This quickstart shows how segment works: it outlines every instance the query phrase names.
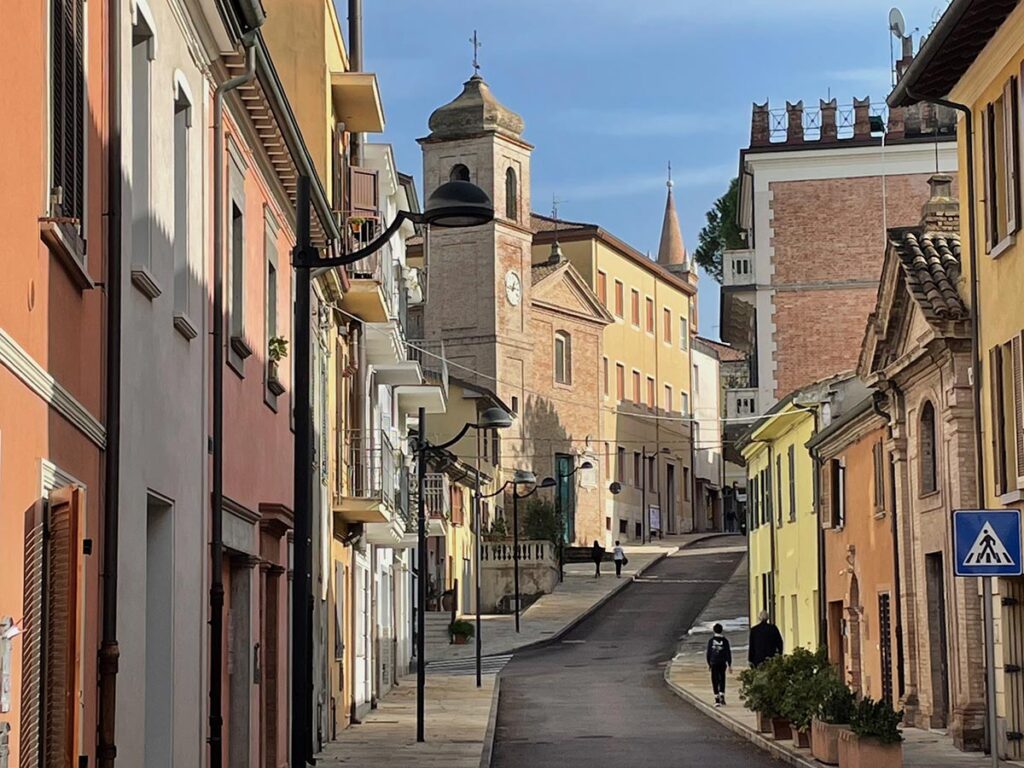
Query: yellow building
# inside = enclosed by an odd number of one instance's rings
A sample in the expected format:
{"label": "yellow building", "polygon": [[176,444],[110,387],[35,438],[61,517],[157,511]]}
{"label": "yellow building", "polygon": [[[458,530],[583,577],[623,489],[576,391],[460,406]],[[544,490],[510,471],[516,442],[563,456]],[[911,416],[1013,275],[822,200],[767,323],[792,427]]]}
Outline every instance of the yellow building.
{"label": "yellow building", "polygon": [[[597,363],[602,395],[601,433],[588,448],[597,457],[604,491],[605,545],[617,539],[635,542],[651,530],[666,534],[693,531],[693,446],[689,419],[692,381],[691,340],[697,331],[696,303],[697,275],[687,260],[670,184],[657,263],[597,225],[563,221],[536,214],[531,218],[534,230],[533,263],[547,260],[555,242],[615,320],[603,330],[601,358]],[[641,511],[647,506],[647,522]]]}
{"label": "yellow building", "polygon": [[[981,424],[977,442],[982,454],[979,477],[961,468],[961,483],[979,484],[978,506],[1024,509],[1024,448],[1022,346],[1024,342],[1024,303],[1020,302],[1024,276],[1021,199],[1024,195],[1020,165],[1024,68],[1024,6],[1014,3],[988,3],[953,0],[890,95],[890,107],[897,108],[919,103],[941,101],[958,109],[959,176],[961,208],[961,245],[965,248],[960,293],[969,297],[977,332],[974,384],[980,389],[980,403],[976,403],[975,423]],[[1024,662],[1024,578],[998,579],[993,604],[996,621],[996,685],[1001,755],[1014,760],[1024,756],[1024,677],[1018,671]]]}

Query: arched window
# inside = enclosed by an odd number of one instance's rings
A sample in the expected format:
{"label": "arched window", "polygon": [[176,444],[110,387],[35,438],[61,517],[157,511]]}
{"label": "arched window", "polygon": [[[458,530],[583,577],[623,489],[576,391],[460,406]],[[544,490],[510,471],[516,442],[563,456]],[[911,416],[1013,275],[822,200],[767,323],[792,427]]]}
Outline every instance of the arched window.
{"label": "arched window", "polygon": [[450,172],[450,181],[470,181],[470,175],[468,167],[465,165],[460,163],[453,166]]}
{"label": "arched window", "polygon": [[505,186],[506,208],[506,217],[511,220],[517,220],[517,207],[518,190],[517,177],[514,169],[510,167],[506,170]]}
{"label": "arched window", "polygon": [[571,337],[562,331],[555,334],[554,349],[554,356],[555,382],[563,384],[571,384]]}
{"label": "arched window", "polygon": [[936,450],[937,444],[935,414],[934,407],[930,401],[926,401],[922,406],[919,424],[920,433],[919,440],[919,452],[918,461],[920,470],[920,487],[922,495],[937,491],[937,463]]}

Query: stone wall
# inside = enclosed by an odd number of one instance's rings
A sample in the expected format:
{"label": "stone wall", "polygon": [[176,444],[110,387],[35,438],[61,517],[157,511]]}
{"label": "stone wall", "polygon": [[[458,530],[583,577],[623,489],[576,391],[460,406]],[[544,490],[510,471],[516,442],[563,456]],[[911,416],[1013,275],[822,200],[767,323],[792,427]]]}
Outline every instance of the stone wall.
{"label": "stone wall", "polygon": [[[481,610],[486,613],[497,613],[500,607],[510,608],[515,604],[501,600],[507,596],[514,596],[514,562],[512,540],[486,542],[482,545],[481,568]],[[558,581],[558,561],[556,547],[549,541],[520,541],[520,559],[519,564],[521,597],[537,596],[551,592]]]}

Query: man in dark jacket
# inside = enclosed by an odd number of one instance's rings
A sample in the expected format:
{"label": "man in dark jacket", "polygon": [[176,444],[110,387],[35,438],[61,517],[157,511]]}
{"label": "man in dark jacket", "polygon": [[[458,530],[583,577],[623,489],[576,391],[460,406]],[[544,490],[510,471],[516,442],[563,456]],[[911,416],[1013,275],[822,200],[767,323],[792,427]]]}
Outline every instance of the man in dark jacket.
{"label": "man in dark jacket", "polygon": [[769,621],[769,614],[765,611],[761,611],[759,615],[759,623],[751,628],[749,635],[749,662],[751,667],[756,667],[768,659],[772,657],[783,653],[783,640],[778,627]]}
{"label": "man in dark jacket", "polygon": [[723,628],[720,623],[716,623],[713,628],[714,635],[709,640],[707,645],[706,658],[711,673],[712,685],[715,697],[715,707],[725,706],[725,695],[726,673],[727,669],[731,669],[732,659],[730,643],[723,633]]}

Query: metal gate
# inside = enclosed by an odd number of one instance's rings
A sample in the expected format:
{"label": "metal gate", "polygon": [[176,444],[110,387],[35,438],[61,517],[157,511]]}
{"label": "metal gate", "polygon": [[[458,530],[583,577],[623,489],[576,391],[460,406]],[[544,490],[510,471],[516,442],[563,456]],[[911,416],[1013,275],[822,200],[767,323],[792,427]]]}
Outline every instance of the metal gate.
{"label": "metal gate", "polygon": [[1021,610],[1024,605],[1024,579],[1016,578],[1006,578],[1001,580],[1000,592],[1003,596],[1002,614],[1003,638],[1005,645],[1003,658],[1004,684],[1006,695],[1006,754],[1011,759],[1018,759],[1024,756],[1024,742],[1022,738],[1024,727],[1024,676],[1021,671],[1024,661],[1024,617]]}

